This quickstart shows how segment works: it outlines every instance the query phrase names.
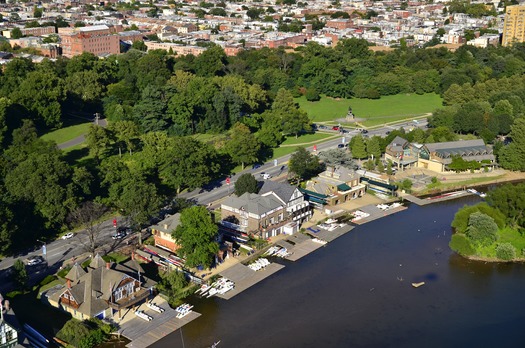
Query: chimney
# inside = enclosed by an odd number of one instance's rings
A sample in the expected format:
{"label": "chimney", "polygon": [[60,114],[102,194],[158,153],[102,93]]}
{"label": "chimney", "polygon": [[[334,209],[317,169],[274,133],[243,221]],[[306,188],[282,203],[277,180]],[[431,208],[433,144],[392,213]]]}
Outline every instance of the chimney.
{"label": "chimney", "polygon": [[71,289],[71,280],[69,279],[67,279],[67,288],[70,289]]}
{"label": "chimney", "polygon": [[131,258],[131,260],[135,260],[135,253],[136,252],[132,251]]}
{"label": "chimney", "polygon": [[106,262],[106,268],[109,269],[110,269],[110,264],[111,266],[110,262]]}

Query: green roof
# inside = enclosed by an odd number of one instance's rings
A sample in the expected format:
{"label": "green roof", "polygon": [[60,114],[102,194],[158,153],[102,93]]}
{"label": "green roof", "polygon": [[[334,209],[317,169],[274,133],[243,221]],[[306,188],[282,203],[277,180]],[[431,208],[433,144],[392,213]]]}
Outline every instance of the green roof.
{"label": "green roof", "polygon": [[338,185],[337,188],[339,191],[347,191],[351,190],[351,187],[349,186],[345,183]]}

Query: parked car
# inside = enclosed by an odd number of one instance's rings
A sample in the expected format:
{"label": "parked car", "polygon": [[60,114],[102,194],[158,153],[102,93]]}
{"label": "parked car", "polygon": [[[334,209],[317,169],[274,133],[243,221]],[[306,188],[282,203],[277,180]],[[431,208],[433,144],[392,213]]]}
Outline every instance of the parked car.
{"label": "parked car", "polygon": [[120,227],[116,230],[118,231],[112,236],[112,240],[113,238],[115,240],[124,238],[130,231],[131,233],[131,229],[127,227]]}
{"label": "parked car", "polygon": [[66,234],[61,237],[64,240],[66,240],[71,238],[75,235],[71,232],[70,232]]}
{"label": "parked car", "polygon": [[339,131],[339,126],[334,126],[333,125],[332,130],[337,131]]}
{"label": "parked car", "polygon": [[345,144],[338,144],[338,146],[336,147],[341,148],[345,148]]}
{"label": "parked car", "polygon": [[261,164],[254,164],[252,167],[252,169],[257,169],[261,167]]}
{"label": "parked car", "polygon": [[45,263],[45,259],[41,256],[40,256],[36,255],[38,256],[33,256],[27,259],[27,265],[32,266],[41,264]]}
{"label": "parked car", "polygon": [[264,173],[264,172],[260,174],[263,179],[266,180],[271,178],[272,177],[271,174],[267,173]]}
{"label": "parked car", "polygon": [[368,130],[364,129],[361,131],[361,133],[366,134],[368,133]]}

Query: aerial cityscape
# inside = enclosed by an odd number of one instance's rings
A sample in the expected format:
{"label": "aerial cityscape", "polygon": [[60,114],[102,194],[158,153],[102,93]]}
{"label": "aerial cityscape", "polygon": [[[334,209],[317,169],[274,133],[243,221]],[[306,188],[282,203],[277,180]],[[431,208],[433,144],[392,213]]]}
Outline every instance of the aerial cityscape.
{"label": "aerial cityscape", "polygon": [[525,284],[525,5],[514,1],[228,1],[7,1],[0,5],[0,348],[23,347],[277,347],[521,347],[525,338],[522,290]]}

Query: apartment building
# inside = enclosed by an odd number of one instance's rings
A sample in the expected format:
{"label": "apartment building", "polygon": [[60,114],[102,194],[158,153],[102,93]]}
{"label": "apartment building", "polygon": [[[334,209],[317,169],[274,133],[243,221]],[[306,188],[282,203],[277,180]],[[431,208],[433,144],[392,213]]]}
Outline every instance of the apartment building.
{"label": "apartment building", "polygon": [[505,16],[503,31],[503,35],[502,46],[509,46],[516,42],[525,42],[525,5],[515,5],[513,6],[507,6]]}
{"label": "apartment building", "polygon": [[63,56],[70,58],[77,55],[87,52],[92,53],[98,56],[102,56],[112,54],[120,54],[120,38],[115,29],[106,25],[97,25],[93,26],[77,28],[72,31],[58,31],[61,38],[62,52]]}

